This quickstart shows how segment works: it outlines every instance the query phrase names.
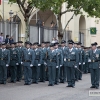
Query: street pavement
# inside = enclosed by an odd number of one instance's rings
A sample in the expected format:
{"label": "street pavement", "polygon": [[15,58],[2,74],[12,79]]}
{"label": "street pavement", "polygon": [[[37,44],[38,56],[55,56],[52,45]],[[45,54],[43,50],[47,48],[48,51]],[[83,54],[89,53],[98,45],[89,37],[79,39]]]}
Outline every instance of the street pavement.
{"label": "street pavement", "polygon": [[53,87],[49,86],[48,87],[48,82],[36,84],[33,84],[28,86],[24,85],[24,81],[15,83],[8,83],[5,85],[0,85],[0,100],[100,100],[100,97],[89,97],[89,90],[98,90],[96,89],[90,89],[91,84],[90,79],[90,74],[83,74],[83,79],[78,82],[76,82],[76,84],[75,88],[67,87],[66,88],[67,84],[67,83],[64,84],[62,83],[58,85],[52,86]]}

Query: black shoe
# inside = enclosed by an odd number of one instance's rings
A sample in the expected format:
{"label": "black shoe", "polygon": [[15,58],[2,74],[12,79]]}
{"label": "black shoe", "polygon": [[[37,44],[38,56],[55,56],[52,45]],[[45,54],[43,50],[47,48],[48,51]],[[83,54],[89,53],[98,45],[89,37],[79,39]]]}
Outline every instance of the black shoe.
{"label": "black shoe", "polygon": [[13,83],[13,81],[9,81],[8,83]]}
{"label": "black shoe", "polygon": [[76,79],[74,80],[78,82],[78,79]]}
{"label": "black shoe", "polygon": [[60,81],[60,83],[63,83],[63,81]]}
{"label": "black shoe", "polygon": [[95,88],[95,86],[91,86],[90,88]]}
{"label": "black shoe", "polygon": [[32,84],[35,84],[37,82],[32,82]]}
{"label": "black shoe", "polygon": [[43,82],[43,80],[41,80],[38,82]]}
{"label": "black shoe", "polygon": [[99,89],[99,87],[97,86],[94,87],[97,89]]}
{"label": "black shoe", "polygon": [[38,84],[38,82],[35,83]]}
{"label": "black shoe", "polygon": [[75,86],[73,85],[70,87],[75,88]]}
{"label": "black shoe", "polygon": [[0,82],[0,84],[4,84],[4,82]]}
{"label": "black shoe", "polygon": [[43,80],[43,83],[45,83],[45,80]]}
{"label": "black shoe", "polygon": [[23,85],[28,85],[28,83],[26,83]]}
{"label": "black shoe", "polygon": [[48,86],[52,86],[52,84],[48,84]]}
{"label": "black shoe", "polygon": [[16,83],[16,81],[13,81],[13,83]]}
{"label": "black shoe", "polygon": [[31,83],[27,83],[27,85],[31,85]]}
{"label": "black shoe", "polygon": [[79,78],[79,80],[82,80],[82,78]]}
{"label": "black shoe", "polygon": [[55,84],[55,85],[59,85],[57,81]]}
{"label": "black shoe", "polygon": [[54,84],[51,84],[51,86],[54,86]]}
{"label": "black shoe", "polygon": [[65,83],[65,81],[62,82]]}
{"label": "black shoe", "polygon": [[73,87],[71,85],[67,85],[69,86],[65,86],[68,87]]}
{"label": "black shoe", "polygon": [[21,80],[17,79],[18,82],[21,82]]}

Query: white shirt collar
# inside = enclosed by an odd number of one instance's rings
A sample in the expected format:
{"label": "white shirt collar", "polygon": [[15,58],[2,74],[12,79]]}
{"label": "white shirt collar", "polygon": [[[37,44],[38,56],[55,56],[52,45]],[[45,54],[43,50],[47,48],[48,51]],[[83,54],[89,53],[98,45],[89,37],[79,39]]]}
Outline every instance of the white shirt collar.
{"label": "white shirt collar", "polygon": [[70,52],[74,49],[72,48],[68,50],[70,51]]}
{"label": "white shirt collar", "polygon": [[28,52],[30,49],[29,47]]}
{"label": "white shirt collar", "polygon": [[15,48],[12,48],[13,51]]}
{"label": "white shirt collar", "polygon": [[95,53],[97,51],[97,47],[93,52]]}
{"label": "white shirt collar", "polygon": [[55,49],[58,50],[58,49],[59,48]]}
{"label": "white shirt collar", "polygon": [[51,51],[54,52],[54,50]]}
{"label": "white shirt collar", "polygon": [[37,49],[36,47],[35,52]]}

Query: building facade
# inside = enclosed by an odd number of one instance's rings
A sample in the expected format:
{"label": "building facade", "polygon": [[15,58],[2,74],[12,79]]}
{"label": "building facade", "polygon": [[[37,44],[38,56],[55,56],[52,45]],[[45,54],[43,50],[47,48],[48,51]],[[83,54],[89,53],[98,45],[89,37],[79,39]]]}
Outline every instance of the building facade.
{"label": "building facade", "polygon": [[[99,18],[95,18],[87,17],[87,13],[83,12],[84,14],[85,15],[80,15],[74,16],[72,20],[70,22],[66,29],[66,31],[69,35],[70,33],[70,38],[74,40],[75,41],[81,41],[84,46],[91,46],[89,45],[93,42],[98,42],[99,46],[100,44],[100,38],[99,40],[100,35],[100,31],[99,26],[100,28]],[[10,35],[14,37],[16,41],[20,40],[24,41],[25,35],[25,25],[24,18],[19,9],[17,5],[18,4],[11,4],[13,5],[8,4],[7,0],[5,0],[4,5],[4,13],[3,12],[3,6],[1,3],[0,8],[0,32],[4,32],[5,34],[5,35],[9,33]],[[56,28],[56,17],[53,13],[52,11],[48,10],[44,12],[37,9],[34,9],[34,10],[30,18],[29,25],[30,23],[30,39],[33,40],[31,39],[35,40],[31,42],[39,41],[39,34],[37,34],[39,30],[37,27],[37,24],[38,20],[41,20],[43,25],[45,28],[42,33],[45,32],[44,35],[44,38],[43,36],[41,37],[46,39],[43,40],[48,40],[48,38],[51,42],[53,36],[57,36],[57,34],[51,36],[52,31],[51,26],[52,28],[51,22],[53,21]],[[63,15],[62,16],[62,24],[63,28],[64,28],[66,24],[73,14],[73,12],[69,12]],[[21,22],[19,23],[15,23],[11,22],[10,24],[10,17],[9,13],[11,9],[13,13],[13,16],[18,16]],[[63,11],[66,9],[66,4],[63,4],[62,12]],[[68,35],[64,35],[64,39],[68,40]],[[4,19],[3,17],[3,13],[4,15]],[[53,30],[53,32],[57,32],[55,31]],[[37,38],[34,37],[36,36]]]}

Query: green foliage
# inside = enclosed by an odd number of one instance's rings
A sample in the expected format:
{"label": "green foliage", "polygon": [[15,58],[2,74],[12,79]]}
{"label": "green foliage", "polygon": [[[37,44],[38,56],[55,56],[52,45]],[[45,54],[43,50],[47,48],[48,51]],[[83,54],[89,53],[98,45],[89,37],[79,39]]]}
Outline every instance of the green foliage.
{"label": "green foliage", "polygon": [[76,16],[77,14],[81,14],[82,13],[80,8],[84,8],[82,9],[90,15],[88,16],[93,16],[100,17],[100,0],[9,0],[9,2],[14,3],[18,3],[18,1],[25,2],[29,4],[31,3],[31,6],[33,6],[44,11],[45,10],[50,9],[56,14],[60,14],[61,12],[62,4],[65,3],[66,3],[66,11],[67,9],[69,13],[71,11],[75,12]]}

